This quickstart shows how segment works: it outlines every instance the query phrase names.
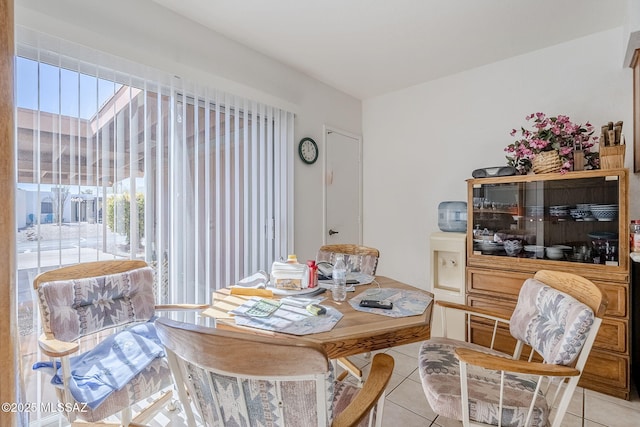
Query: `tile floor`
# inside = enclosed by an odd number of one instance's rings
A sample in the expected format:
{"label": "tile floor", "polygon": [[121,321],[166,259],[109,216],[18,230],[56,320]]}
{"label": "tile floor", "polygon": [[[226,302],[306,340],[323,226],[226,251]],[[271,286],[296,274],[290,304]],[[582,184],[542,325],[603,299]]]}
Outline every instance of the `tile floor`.
{"label": "tile floor", "polygon": [[[420,344],[416,343],[387,350],[385,352],[393,356],[395,361],[394,373],[388,387],[383,416],[383,426],[388,427],[452,427],[462,426],[461,422],[442,418],[435,415],[426,401],[419,378],[417,354]],[[636,427],[640,426],[640,399],[634,385],[634,395],[630,401],[618,399],[589,390],[578,388],[563,422],[563,426],[570,427]],[[178,427],[186,426],[183,411],[177,410],[172,412],[165,410],[157,415],[149,425],[155,427],[173,426]],[[365,376],[368,371],[370,360],[360,356],[349,358],[364,371]]]}

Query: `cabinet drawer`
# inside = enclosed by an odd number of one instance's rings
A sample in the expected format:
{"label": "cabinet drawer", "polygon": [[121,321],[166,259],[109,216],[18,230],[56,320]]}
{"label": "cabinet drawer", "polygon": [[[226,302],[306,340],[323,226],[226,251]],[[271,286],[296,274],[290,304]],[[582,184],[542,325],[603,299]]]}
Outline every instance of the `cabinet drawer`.
{"label": "cabinet drawer", "polygon": [[[533,276],[533,274],[526,273],[508,272],[508,273],[469,268],[467,271],[467,283],[468,293],[472,293],[489,295],[504,299],[510,299],[517,300],[520,289],[525,280]],[[593,280],[604,292],[609,300],[605,314],[607,316],[626,317],[628,312],[628,299],[627,301],[628,290],[626,286],[620,284],[605,282]]]}
{"label": "cabinet drawer", "polygon": [[608,304],[605,313],[606,316],[611,316],[626,317],[628,312],[628,301],[627,299],[628,291],[627,287],[619,284],[614,284],[606,282],[596,281],[593,282],[598,285],[605,293],[608,299]]}
{"label": "cabinet drawer", "polygon": [[532,274],[526,273],[504,272],[475,269],[467,269],[467,289],[469,293],[480,293],[489,294],[501,298],[517,300],[520,289],[525,280],[533,276]]}
{"label": "cabinet drawer", "polygon": [[[604,318],[594,344],[594,348],[614,351],[627,354],[627,338],[628,325],[626,320],[615,319],[611,318]],[[516,303],[508,300],[497,300],[481,296],[469,295],[467,299],[468,306],[483,308],[489,308],[510,317],[515,307]],[[472,331],[473,342],[488,346],[490,342],[493,325],[492,321],[475,317],[472,317],[472,329],[482,324],[488,331]],[[507,348],[513,348],[515,341],[510,334],[507,325],[503,324],[498,328],[503,330],[502,334],[506,336],[501,340],[509,342]],[[480,338],[483,337],[482,341],[475,341]]]}
{"label": "cabinet drawer", "polygon": [[[592,349],[586,364],[580,383],[581,386],[594,389],[601,389],[605,386],[614,387],[628,390],[629,386],[629,359],[623,356],[619,356],[601,351],[596,349]],[[607,394],[611,394],[609,390]],[[628,396],[623,398],[628,399]]]}
{"label": "cabinet drawer", "polygon": [[469,306],[494,310],[502,314],[508,318],[510,317],[516,305],[516,301],[504,300],[499,300],[491,298],[474,295],[469,295],[467,298],[467,303]]}
{"label": "cabinet drawer", "polygon": [[628,327],[627,326],[627,321],[609,318],[604,318],[599,330],[594,344],[594,348],[598,348],[606,350],[610,350],[622,353],[626,353],[628,352],[626,339]]}

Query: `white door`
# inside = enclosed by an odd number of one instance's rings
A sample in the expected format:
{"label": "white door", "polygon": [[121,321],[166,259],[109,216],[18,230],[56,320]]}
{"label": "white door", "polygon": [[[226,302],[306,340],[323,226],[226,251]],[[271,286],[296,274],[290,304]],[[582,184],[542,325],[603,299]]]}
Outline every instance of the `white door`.
{"label": "white door", "polygon": [[362,244],[362,180],[362,168],[361,137],[334,129],[325,127],[325,177],[324,206],[325,210],[324,233],[324,244],[342,244],[347,243]]}

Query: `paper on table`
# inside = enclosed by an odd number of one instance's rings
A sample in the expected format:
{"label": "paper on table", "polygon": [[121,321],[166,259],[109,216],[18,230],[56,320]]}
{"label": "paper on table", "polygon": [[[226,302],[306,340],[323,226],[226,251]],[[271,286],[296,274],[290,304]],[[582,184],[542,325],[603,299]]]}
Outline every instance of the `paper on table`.
{"label": "paper on table", "polygon": [[277,310],[281,306],[280,302],[272,300],[269,300],[257,297],[252,297],[240,306],[228,312],[236,316],[263,317],[267,317]]}
{"label": "paper on table", "polygon": [[233,288],[251,288],[262,289],[266,287],[268,283],[269,279],[268,275],[265,271],[261,270],[256,273],[252,275],[242,279],[235,285],[231,286]]}
{"label": "paper on table", "polygon": [[[296,335],[301,335],[324,332],[332,329],[335,325],[343,316],[341,312],[335,308],[327,306],[322,306],[326,309],[326,313],[322,315],[314,315],[307,311],[305,306],[299,306],[282,303],[270,315],[251,315],[254,309],[261,299],[254,297],[229,312],[230,314],[234,314],[236,324],[261,329],[280,332]],[[264,313],[269,310],[263,310]]]}
{"label": "paper on table", "polygon": [[290,296],[279,299],[282,304],[291,305],[298,307],[305,307],[311,304],[318,304],[324,300],[324,297],[316,298],[311,298],[297,297]]}

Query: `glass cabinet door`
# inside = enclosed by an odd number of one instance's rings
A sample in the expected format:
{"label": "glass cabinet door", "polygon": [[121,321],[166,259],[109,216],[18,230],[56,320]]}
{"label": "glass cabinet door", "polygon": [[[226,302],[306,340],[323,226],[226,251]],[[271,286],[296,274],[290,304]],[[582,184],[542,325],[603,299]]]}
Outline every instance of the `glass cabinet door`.
{"label": "glass cabinet door", "polygon": [[473,255],[485,255],[553,260],[595,264],[619,265],[619,224],[618,220],[619,204],[619,182],[617,176],[598,176],[589,178],[486,184],[474,184],[472,201]]}

